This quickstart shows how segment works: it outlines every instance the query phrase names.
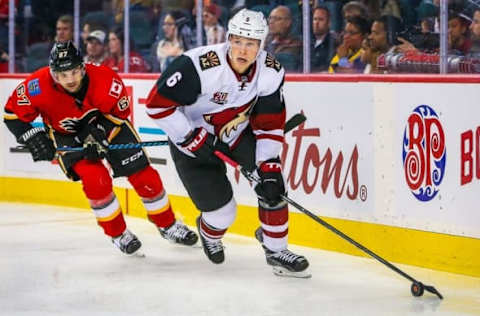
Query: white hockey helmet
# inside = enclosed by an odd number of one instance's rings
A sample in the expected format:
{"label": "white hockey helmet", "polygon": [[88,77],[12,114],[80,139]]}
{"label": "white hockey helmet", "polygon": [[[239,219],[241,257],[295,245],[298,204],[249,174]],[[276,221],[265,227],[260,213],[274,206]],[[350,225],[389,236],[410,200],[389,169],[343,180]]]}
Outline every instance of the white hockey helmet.
{"label": "white hockey helmet", "polygon": [[259,52],[263,49],[268,32],[269,31],[268,24],[263,14],[263,13],[247,9],[242,9],[231,18],[228,23],[228,30],[226,36],[227,40],[229,39],[230,35],[234,35],[260,40],[260,47]]}

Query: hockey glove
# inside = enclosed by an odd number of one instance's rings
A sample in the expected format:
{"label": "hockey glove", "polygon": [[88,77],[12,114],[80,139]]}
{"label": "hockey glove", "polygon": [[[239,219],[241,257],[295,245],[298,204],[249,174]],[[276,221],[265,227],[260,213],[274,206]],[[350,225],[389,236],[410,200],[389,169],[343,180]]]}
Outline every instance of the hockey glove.
{"label": "hockey glove", "polygon": [[270,206],[274,206],[278,204],[281,200],[281,195],[285,193],[285,188],[282,173],[280,160],[278,158],[274,158],[263,162],[257,169],[257,171],[260,181],[255,187],[255,191],[260,199],[266,202]]}
{"label": "hockey glove", "polygon": [[99,123],[93,123],[88,125],[89,134],[84,141],[84,157],[88,160],[94,161],[105,158],[108,152],[108,148],[109,144],[107,138],[104,126]]}
{"label": "hockey glove", "polygon": [[32,128],[26,132],[19,137],[18,142],[26,145],[30,152],[34,161],[39,161],[43,160],[50,161],[54,159],[55,154],[56,150],[51,139],[47,137],[47,133],[43,129],[39,128]]}
{"label": "hockey glove", "polygon": [[216,149],[217,138],[213,135],[209,133],[202,127],[197,127],[199,128],[194,129],[192,133],[187,137],[185,141],[179,144],[183,148],[191,152],[197,158],[208,160],[213,160],[218,159],[213,153]]}

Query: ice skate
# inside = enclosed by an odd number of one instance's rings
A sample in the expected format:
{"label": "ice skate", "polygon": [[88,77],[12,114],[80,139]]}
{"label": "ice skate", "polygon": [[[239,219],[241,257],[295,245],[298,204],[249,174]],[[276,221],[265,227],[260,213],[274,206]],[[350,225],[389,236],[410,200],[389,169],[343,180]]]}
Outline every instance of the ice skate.
{"label": "ice skate", "polygon": [[263,234],[262,229],[260,226],[255,232],[255,236],[257,240],[261,243],[266,255],[266,260],[267,264],[271,265],[273,269],[273,273],[278,276],[287,277],[306,278],[310,278],[311,274],[306,271],[309,265],[308,261],[305,257],[295,254],[287,249],[281,251],[275,252],[268,249],[263,243]]}
{"label": "ice skate", "polygon": [[200,225],[200,215],[196,220],[198,231],[202,245],[203,248],[205,253],[209,260],[216,264],[219,264],[224,262],[224,248],[221,240],[219,240],[215,242],[210,241],[206,239],[202,236]]}
{"label": "ice skate", "polygon": [[119,250],[128,255],[140,257],[144,257],[145,256],[142,252],[138,251],[142,244],[141,243],[137,237],[127,229],[119,236],[114,238],[112,238],[112,242]]}
{"label": "ice skate", "polygon": [[169,241],[173,243],[189,246],[195,245],[198,241],[198,237],[196,233],[192,231],[185,225],[179,220],[176,220],[172,225],[166,228],[159,228],[159,231],[162,237]]}

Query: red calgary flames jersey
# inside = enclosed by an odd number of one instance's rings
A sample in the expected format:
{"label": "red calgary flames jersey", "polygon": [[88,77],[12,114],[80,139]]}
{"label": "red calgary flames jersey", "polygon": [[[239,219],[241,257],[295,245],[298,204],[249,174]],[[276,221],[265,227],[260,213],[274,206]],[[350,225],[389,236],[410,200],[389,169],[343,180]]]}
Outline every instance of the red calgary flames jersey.
{"label": "red calgary flames jersey", "polygon": [[86,64],[86,74],[89,80],[88,88],[83,101],[76,100],[73,96],[67,93],[52,77],[48,67],[44,67],[33,73],[17,87],[10,97],[5,107],[6,116],[11,116],[7,119],[18,119],[24,122],[31,122],[40,114],[44,123],[59,132],[65,134],[78,132],[79,123],[86,114],[97,109],[115,124],[121,124],[130,114],[129,100],[123,82],[114,71],[107,67]]}

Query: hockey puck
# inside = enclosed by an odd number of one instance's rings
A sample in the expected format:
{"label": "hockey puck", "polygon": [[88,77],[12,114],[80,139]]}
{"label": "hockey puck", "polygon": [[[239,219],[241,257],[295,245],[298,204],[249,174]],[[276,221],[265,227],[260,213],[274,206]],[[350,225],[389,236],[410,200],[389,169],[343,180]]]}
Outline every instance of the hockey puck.
{"label": "hockey puck", "polygon": [[424,291],[424,287],[422,283],[420,282],[413,282],[411,286],[411,292],[413,296],[418,297],[423,295]]}

